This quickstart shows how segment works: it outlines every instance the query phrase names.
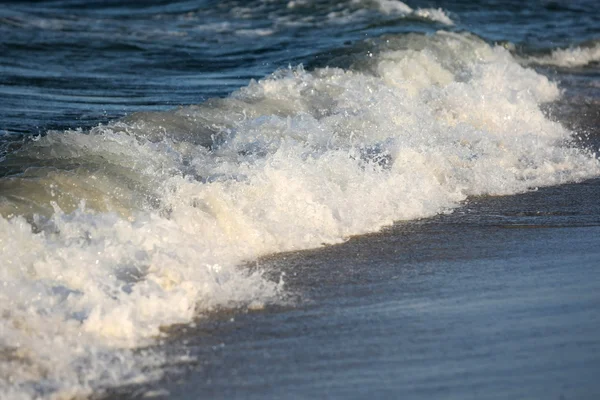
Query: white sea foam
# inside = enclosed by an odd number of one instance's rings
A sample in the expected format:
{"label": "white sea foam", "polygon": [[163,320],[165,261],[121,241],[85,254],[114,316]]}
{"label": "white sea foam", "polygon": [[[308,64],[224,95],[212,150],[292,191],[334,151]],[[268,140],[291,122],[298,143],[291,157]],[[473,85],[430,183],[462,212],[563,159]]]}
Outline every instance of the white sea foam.
{"label": "white sea foam", "polygon": [[[411,16],[438,22],[447,25],[454,25],[454,23],[448,15],[440,8],[436,9],[430,8],[422,9],[420,8],[415,10],[406,4],[398,0],[375,0],[375,3],[379,10],[386,14],[397,14]],[[365,0],[353,0],[358,3]]]}
{"label": "white sea foam", "polygon": [[425,9],[419,9],[415,10],[412,14],[417,17],[433,21],[439,22],[446,25],[454,25],[454,21],[449,17],[445,11],[440,8],[436,9],[429,8]]}
{"label": "white sea foam", "polygon": [[0,218],[0,285],[0,398],[25,398],[84,394],[102,387],[156,378],[142,369],[157,367],[165,358],[157,352],[136,353],[129,350],[156,342],[161,326],[190,322],[195,316],[220,307],[261,308],[264,304],[286,302],[286,287],[238,265],[264,254],[340,242],[351,235],[375,231],[394,221],[422,218],[451,210],[470,195],[514,194],[539,186],[577,181],[600,175],[600,164],[594,156],[564,144],[571,134],[559,124],[546,119],[538,106],[561,95],[555,83],[534,71],[520,66],[505,48],[491,46],[468,34],[440,33],[431,36],[409,35],[390,37],[352,70],[327,68],[309,72],[300,67],[276,72],[273,76],[248,85],[228,97],[164,113],[139,114],[85,134],[75,131],[51,133],[32,143],[11,160],[52,160],[52,168],[38,168],[18,177],[0,180],[3,214],[29,215],[32,203],[42,215],[33,219],[34,230],[24,217]]}
{"label": "white sea foam", "polygon": [[237,36],[238,35],[254,37],[269,36],[273,34],[274,33],[274,29],[240,29],[236,31]]}
{"label": "white sea foam", "polygon": [[567,68],[578,67],[584,66],[594,62],[600,62],[600,43],[596,43],[595,45],[587,47],[578,47],[563,49],[557,49],[552,51],[551,54],[544,56],[530,56],[525,59],[525,63],[543,65],[549,65]]}
{"label": "white sea foam", "polygon": [[[422,8],[414,9],[402,1],[396,0],[348,0],[337,2],[324,3],[311,0],[288,1],[286,9],[276,9],[269,12],[270,18],[274,23],[275,27],[284,26],[302,26],[320,24],[324,22],[335,24],[348,24],[365,19],[374,11],[387,15],[432,21],[447,25],[455,24],[445,11],[440,8]],[[317,9],[326,16],[325,22],[319,13],[308,16],[295,14],[295,10],[308,9]],[[264,12],[263,7],[269,4],[268,0],[255,10],[244,9],[246,13]]]}

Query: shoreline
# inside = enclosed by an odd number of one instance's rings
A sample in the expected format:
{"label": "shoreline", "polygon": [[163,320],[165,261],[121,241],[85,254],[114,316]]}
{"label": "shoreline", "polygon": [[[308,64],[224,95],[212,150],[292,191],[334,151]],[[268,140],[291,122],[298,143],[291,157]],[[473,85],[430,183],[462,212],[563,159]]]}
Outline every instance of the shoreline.
{"label": "shoreline", "polygon": [[[405,395],[413,399],[442,394],[426,385],[456,386],[449,398],[496,398],[519,397],[544,398],[541,393],[549,394],[537,368],[548,375],[557,373],[535,360],[547,358],[546,362],[567,363],[584,377],[600,369],[600,340],[590,335],[600,323],[599,299],[600,280],[582,275],[600,273],[593,265],[600,261],[600,251],[592,247],[600,242],[600,205],[594,204],[594,194],[600,194],[600,179],[581,183],[551,187],[519,195],[488,198],[466,204],[452,214],[394,225],[383,232],[354,237],[342,244],[270,256],[260,260],[261,267],[275,273],[286,272],[286,289],[302,294],[306,300],[290,307],[270,307],[257,311],[225,310],[197,320],[194,327],[181,325],[165,340],[164,349],[173,354],[189,354],[190,362],[171,367],[163,380],[136,388],[117,388],[96,398],[108,399],[155,398],[303,398],[313,396],[337,398],[362,398],[370,389],[381,395]],[[552,398],[591,398],[600,387],[591,380],[576,390],[570,382],[577,380],[574,373],[566,373],[565,390]],[[442,336],[445,329],[453,333],[448,340],[467,347],[454,352],[449,346],[445,357],[434,352],[436,346],[446,347]],[[477,390],[454,379],[462,367],[480,382]],[[571,355],[560,351],[552,356],[553,347],[568,349],[592,367],[586,371]],[[465,330],[469,326],[492,332],[496,339],[489,339]],[[529,361],[517,363],[522,373],[513,373],[509,362],[516,362],[523,351]],[[455,372],[438,369],[453,358]],[[417,328],[428,334],[423,338],[407,335]],[[574,212],[567,206],[572,199],[581,199]],[[498,324],[512,320],[515,314],[520,326]],[[489,384],[497,386],[497,394],[485,391]],[[570,333],[568,326],[580,325],[580,332]],[[573,348],[573,338],[588,344]],[[530,383],[520,388],[515,383],[521,378]],[[353,347],[367,359],[363,359],[348,351]],[[415,355],[424,350],[427,357],[421,360]],[[499,364],[489,363],[495,357],[505,360]],[[357,388],[356,379],[367,379]],[[568,265],[577,272],[570,277]],[[342,371],[351,370],[352,380]],[[410,330],[401,323],[408,320]],[[400,342],[400,348],[389,347]]]}

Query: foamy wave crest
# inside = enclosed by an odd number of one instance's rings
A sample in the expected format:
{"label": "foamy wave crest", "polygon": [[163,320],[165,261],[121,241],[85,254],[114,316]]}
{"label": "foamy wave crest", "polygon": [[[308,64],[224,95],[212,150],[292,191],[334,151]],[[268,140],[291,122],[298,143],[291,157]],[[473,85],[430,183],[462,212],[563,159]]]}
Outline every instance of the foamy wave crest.
{"label": "foamy wave crest", "polygon": [[[387,15],[395,17],[424,20],[435,22],[447,25],[454,25],[454,23],[444,10],[440,8],[423,8],[414,9],[400,0],[347,0],[338,2],[324,3],[312,0],[295,0],[287,2],[287,9],[290,10],[314,7],[323,7],[330,9],[326,16],[328,22],[339,24],[351,23],[362,20],[374,11]],[[284,25],[309,24],[321,23],[321,19],[308,19],[302,18],[298,19],[294,18],[290,20],[290,15],[278,19],[279,23]]]}
{"label": "foamy wave crest", "polygon": [[525,59],[527,64],[549,65],[561,67],[565,68],[569,68],[585,66],[593,62],[600,62],[600,43],[596,43],[595,45],[588,47],[578,47],[563,49],[557,49],[551,52],[551,54],[544,56],[532,56]]}
{"label": "foamy wave crest", "polygon": [[279,71],[224,98],[164,113],[144,113],[86,132],[52,132],[6,158],[3,167],[23,172],[0,179],[0,249],[2,290],[0,294],[0,398],[71,396],[121,384],[157,378],[165,356],[155,351],[131,351],[140,346],[155,343],[163,326],[187,322],[209,310],[234,307],[253,308],[289,301],[283,282],[267,280],[262,274],[239,265],[264,254],[340,242],[349,236],[375,231],[397,220],[421,218],[447,212],[472,195],[514,194],[539,186],[583,180],[600,175],[600,164],[593,154],[568,145],[570,132],[546,118],[538,106],[561,95],[555,83],[534,71],[520,66],[505,48],[491,47],[472,35],[441,32],[435,35],[406,35],[386,38],[350,70],[329,68],[307,71],[300,67]]}
{"label": "foamy wave crest", "polygon": [[[376,0],[375,2],[378,8],[383,12],[387,14],[401,14],[438,22],[447,25],[454,25],[454,23],[446,13],[440,8],[436,9],[430,8],[422,9],[420,8],[415,10],[406,4],[398,0]],[[357,2],[362,0],[356,0]]]}

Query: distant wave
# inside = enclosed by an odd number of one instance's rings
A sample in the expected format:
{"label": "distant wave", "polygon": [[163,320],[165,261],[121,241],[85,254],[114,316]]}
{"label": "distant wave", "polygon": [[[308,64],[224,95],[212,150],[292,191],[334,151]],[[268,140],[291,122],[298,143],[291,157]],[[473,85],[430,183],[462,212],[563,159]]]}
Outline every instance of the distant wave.
{"label": "distant wave", "polygon": [[[429,8],[421,9],[423,8],[414,9],[402,2],[397,0],[375,0],[375,3],[381,11],[387,14],[391,14],[393,13],[416,17],[441,23],[447,25],[454,25],[454,22],[450,18],[445,11],[440,8],[435,9]],[[366,0],[353,0],[353,2],[359,3],[361,2],[366,3]]]}
{"label": "distant wave", "polygon": [[600,61],[600,42],[595,42],[594,44],[587,46],[580,46],[562,49],[553,50],[549,55],[539,56],[530,56],[525,58],[526,63],[541,65],[548,65],[566,68],[578,67],[585,66],[591,63]]}

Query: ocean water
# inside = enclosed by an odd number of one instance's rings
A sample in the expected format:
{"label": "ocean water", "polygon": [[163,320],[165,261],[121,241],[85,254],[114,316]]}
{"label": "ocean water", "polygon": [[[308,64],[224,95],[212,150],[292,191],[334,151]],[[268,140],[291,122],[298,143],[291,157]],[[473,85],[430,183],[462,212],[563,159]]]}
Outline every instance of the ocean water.
{"label": "ocean water", "polygon": [[600,18],[595,1],[424,1],[372,0],[140,1],[56,1],[3,1],[0,10],[0,397],[9,399],[154,398],[486,398],[593,399],[600,396],[600,252],[600,159]]}

